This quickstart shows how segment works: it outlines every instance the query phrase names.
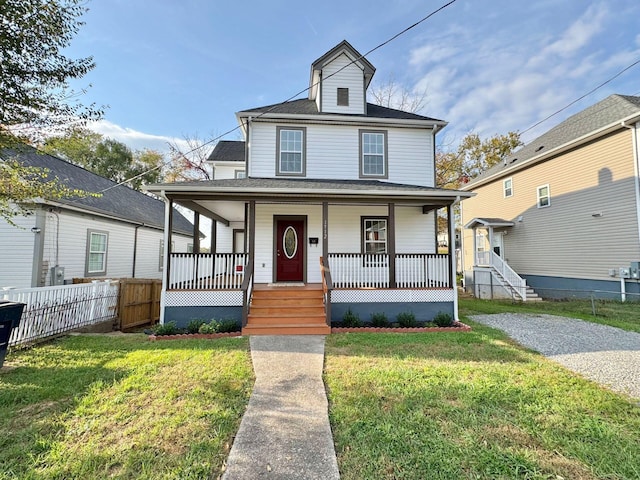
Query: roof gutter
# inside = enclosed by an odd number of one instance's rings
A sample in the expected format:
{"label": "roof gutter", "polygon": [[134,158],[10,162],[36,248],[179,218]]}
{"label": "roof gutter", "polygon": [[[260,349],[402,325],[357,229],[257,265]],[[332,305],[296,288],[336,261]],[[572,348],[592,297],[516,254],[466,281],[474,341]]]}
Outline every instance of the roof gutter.
{"label": "roof gutter", "polygon": [[626,126],[630,122],[634,122],[640,120],[640,113],[635,113],[623,119],[607,125],[591,132],[538,155],[534,156],[527,160],[499,171],[487,177],[472,182],[461,187],[461,190],[468,191],[485,184],[490,183],[494,180],[513,173],[513,172],[535,164],[554,156],[581,145]]}

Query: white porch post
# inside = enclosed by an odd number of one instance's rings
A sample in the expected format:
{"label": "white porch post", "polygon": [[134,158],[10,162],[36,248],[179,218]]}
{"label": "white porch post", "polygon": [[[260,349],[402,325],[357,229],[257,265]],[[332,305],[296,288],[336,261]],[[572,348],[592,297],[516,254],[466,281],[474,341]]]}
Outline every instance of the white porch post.
{"label": "white porch post", "polygon": [[[455,237],[455,221],[453,213],[453,205],[447,205],[447,213],[449,224],[449,244],[450,266],[451,277],[450,282],[454,291],[453,300],[454,320],[459,322],[458,303],[458,295],[456,277],[456,260]],[[475,245],[475,230],[474,232],[474,247]]]}
{"label": "white porch post", "polygon": [[160,316],[159,320],[160,324],[164,324],[165,310],[165,297],[169,282],[169,254],[171,237],[172,221],[172,201],[167,198],[162,190],[161,195],[165,202],[164,229],[163,242],[164,246],[163,251],[163,265],[162,288],[160,303]]}
{"label": "white porch post", "polygon": [[477,231],[475,225],[472,230],[473,234],[473,265],[474,267],[478,265],[479,264],[478,259],[477,238]]}

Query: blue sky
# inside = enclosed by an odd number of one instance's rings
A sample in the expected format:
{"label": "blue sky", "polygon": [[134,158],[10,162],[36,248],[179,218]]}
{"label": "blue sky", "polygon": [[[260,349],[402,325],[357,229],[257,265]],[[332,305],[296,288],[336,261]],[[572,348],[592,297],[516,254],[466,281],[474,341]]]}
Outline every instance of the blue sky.
{"label": "blue sky", "polygon": [[[81,101],[109,105],[103,121],[92,128],[136,148],[166,149],[166,141],[192,135],[208,140],[236,126],[235,111],[283,101],[308,86],[310,63],[345,38],[363,54],[447,2],[445,0],[364,0],[306,2],[287,0],[208,1],[204,0],[95,0],[87,2],[86,22],[68,49],[71,56],[93,56],[97,65],[93,72],[72,85],[77,89],[93,84]],[[602,83],[640,57],[640,3],[636,0],[595,1],[583,0],[460,0],[366,58],[377,68],[373,84],[392,78],[407,89],[427,90],[427,103],[421,114],[449,121],[439,141],[453,147],[470,130],[486,136],[511,130],[522,131]],[[614,93],[640,95],[640,64],[591,95],[522,137],[527,142],[570,115]],[[239,139],[237,131],[224,138]]]}

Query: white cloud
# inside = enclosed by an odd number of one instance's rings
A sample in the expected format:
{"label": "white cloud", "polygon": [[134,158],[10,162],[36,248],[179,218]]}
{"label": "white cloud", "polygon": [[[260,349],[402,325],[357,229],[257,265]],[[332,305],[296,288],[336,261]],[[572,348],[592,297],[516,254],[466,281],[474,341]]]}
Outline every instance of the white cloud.
{"label": "white cloud", "polygon": [[107,137],[123,143],[133,150],[153,149],[165,153],[169,152],[169,143],[178,145],[182,149],[186,149],[188,143],[184,140],[179,138],[146,133],[118,125],[107,120],[100,120],[100,121],[89,123],[88,128]]}

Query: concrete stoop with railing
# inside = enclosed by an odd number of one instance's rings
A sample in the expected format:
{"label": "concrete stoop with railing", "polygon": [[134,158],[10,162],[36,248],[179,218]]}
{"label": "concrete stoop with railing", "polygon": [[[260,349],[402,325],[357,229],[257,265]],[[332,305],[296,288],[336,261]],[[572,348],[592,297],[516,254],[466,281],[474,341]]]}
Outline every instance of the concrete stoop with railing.
{"label": "concrete stoop with railing", "polygon": [[[512,300],[531,302],[542,301],[534,289],[527,285],[526,280],[518,275],[501,257],[494,252],[489,252],[479,252],[476,258],[476,265],[474,268],[474,287],[475,293],[478,298],[500,298],[499,291],[497,293],[495,289],[503,289]],[[490,282],[484,281],[478,277],[479,273],[487,271],[490,275]],[[490,290],[488,294],[482,290],[487,288]]]}

